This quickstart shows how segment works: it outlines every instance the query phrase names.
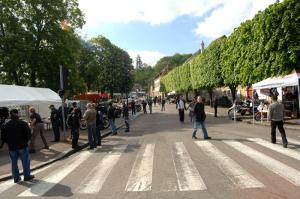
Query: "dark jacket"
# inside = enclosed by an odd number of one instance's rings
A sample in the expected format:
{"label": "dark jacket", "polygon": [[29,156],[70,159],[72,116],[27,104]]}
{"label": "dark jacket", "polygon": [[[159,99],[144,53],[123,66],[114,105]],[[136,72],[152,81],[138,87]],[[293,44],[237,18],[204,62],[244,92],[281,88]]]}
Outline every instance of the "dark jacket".
{"label": "dark jacket", "polygon": [[108,119],[115,119],[115,108],[113,106],[109,106],[108,108],[107,115]]}
{"label": "dark jacket", "polygon": [[68,126],[69,124],[71,128],[74,129],[79,129],[80,127],[80,117],[79,112],[75,113],[77,112],[73,112],[69,115],[68,120]]}
{"label": "dark jacket", "polygon": [[51,109],[51,113],[50,118],[51,122],[59,121],[60,117],[59,119],[59,114],[57,109],[53,108],[55,109]]}
{"label": "dark jacket", "polygon": [[123,112],[122,110],[123,114],[123,117],[127,117],[128,119],[129,115],[128,106],[123,106]]}
{"label": "dark jacket", "polygon": [[22,149],[28,146],[28,141],[30,140],[31,136],[31,131],[27,123],[23,121],[22,121],[16,117],[13,117],[13,118],[2,126],[1,131],[3,141],[8,144],[8,148],[12,151]]}
{"label": "dark jacket", "polygon": [[204,109],[204,104],[202,103],[196,103],[194,107],[194,113],[195,121],[200,122],[201,122],[205,121],[206,117],[206,115]]}

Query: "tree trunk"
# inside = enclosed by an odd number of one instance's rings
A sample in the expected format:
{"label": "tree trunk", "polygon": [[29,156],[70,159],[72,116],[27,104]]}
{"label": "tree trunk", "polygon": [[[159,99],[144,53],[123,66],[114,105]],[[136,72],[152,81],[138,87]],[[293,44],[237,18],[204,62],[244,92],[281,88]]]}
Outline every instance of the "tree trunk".
{"label": "tree trunk", "polygon": [[186,101],[189,101],[188,94],[190,92],[186,91],[188,92],[185,92],[186,97]]}
{"label": "tree trunk", "polygon": [[32,68],[30,75],[30,86],[35,87],[36,87],[36,73]]}
{"label": "tree trunk", "polygon": [[236,100],[236,86],[235,85],[233,86],[229,86],[229,87],[231,91],[233,102]]}
{"label": "tree trunk", "polygon": [[113,99],[113,93],[114,93],[112,89],[110,92],[110,98]]}
{"label": "tree trunk", "polygon": [[13,72],[14,81],[16,85],[20,85],[20,81],[18,75],[16,71]]}
{"label": "tree trunk", "polygon": [[213,90],[212,89],[208,89],[209,94],[210,98],[210,106],[213,107],[213,103],[211,102],[213,102],[212,98],[213,94]]}

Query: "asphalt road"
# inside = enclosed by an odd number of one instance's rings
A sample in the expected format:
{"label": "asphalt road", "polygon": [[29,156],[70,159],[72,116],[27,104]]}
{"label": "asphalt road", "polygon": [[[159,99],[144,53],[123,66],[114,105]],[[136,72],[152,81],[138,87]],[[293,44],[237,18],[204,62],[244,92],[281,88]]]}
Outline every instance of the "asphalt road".
{"label": "asphalt road", "polygon": [[209,135],[214,139],[210,140],[203,140],[201,130],[197,132],[198,140],[191,139],[191,126],[186,113],[185,124],[180,123],[174,105],[169,105],[166,112],[161,112],[156,108],[152,115],[148,114],[137,118],[131,125],[131,133],[125,133],[119,130],[118,135],[105,138],[102,148],[95,151],[84,150],[35,172],[36,179],[32,182],[23,182],[15,184],[10,180],[0,184],[0,198],[6,199],[13,198],[113,198],[173,198],[181,199],[186,198],[205,199],[216,198],[221,199],[244,198],[291,198],[296,199],[300,198],[300,137],[300,133],[293,130],[286,130],[289,142],[288,150],[283,148],[279,138],[276,145],[270,144],[270,131],[268,127],[258,126],[242,123],[234,123],[225,118],[215,118],[208,115],[207,124]]}

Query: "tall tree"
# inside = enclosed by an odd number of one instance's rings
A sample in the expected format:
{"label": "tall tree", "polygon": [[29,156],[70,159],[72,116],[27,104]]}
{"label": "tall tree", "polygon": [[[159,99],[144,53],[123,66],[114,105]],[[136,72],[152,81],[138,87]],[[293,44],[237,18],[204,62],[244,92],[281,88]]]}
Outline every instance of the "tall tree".
{"label": "tall tree", "polygon": [[[9,81],[18,84],[29,84],[32,86],[49,86],[56,90],[58,86],[56,77],[59,77],[59,65],[62,64],[69,68],[76,63],[80,50],[80,46],[79,37],[74,33],[74,29],[81,28],[84,23],[83,16],[78,6],[77,0],[55,0],[51,1],[35,0],[2,0],[1,6],[0,35],[0,55],[3,65],[3,70],[7,75]],[[63,21],[68,23],[70,28],[66,29],[62,29],[61,24]],[[47,78],[52,76],[56,78]]]}
{"label": "tall tree", "polygon": [[143,67],[143,63],[139,54],[138,54],[136,58],[136,69],[141,69]]}

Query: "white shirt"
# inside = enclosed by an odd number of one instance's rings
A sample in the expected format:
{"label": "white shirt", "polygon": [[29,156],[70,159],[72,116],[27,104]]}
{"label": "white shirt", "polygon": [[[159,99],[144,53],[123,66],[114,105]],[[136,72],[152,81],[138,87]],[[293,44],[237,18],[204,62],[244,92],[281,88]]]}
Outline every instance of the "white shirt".
{"label": "white shirt", "polygon": [[183,100],[179,100],[178,105],[178,109],[184,109],[184,104]]}

